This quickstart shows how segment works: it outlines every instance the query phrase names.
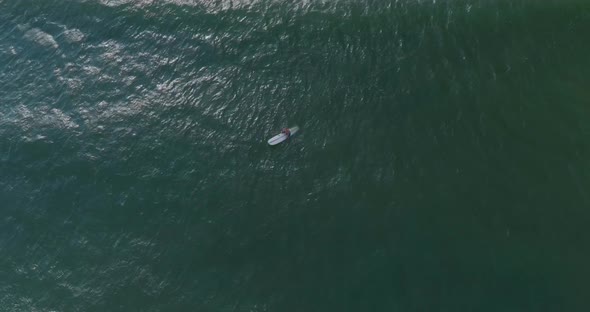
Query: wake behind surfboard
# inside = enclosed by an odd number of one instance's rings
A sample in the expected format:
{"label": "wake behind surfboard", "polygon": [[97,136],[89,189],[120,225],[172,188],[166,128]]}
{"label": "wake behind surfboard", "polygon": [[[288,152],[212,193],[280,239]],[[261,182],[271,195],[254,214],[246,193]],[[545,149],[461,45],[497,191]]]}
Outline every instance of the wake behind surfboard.
{"label": "wake behind surfboard", "polygon": [[[287,134],[281,133],[279,134],[274,136],[268,140],[268,144],[272,146],[276,145],[283,142],[288,139],[288,138]],[[294,126],[290,128],[289,129],[292,137],[299,129],[299,127],[295,126]]]}

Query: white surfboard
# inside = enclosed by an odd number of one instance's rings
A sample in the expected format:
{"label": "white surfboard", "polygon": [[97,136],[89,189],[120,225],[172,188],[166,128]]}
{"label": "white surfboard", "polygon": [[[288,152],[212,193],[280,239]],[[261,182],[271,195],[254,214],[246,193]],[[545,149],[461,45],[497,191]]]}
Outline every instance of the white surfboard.
{"label": "white surfboard", "polygon": [[[279,134],[274,136],[268,140],[268,144],[272,146],[272,145],[276,145],[288,139],[288,137],[286,134],[282,133]],[[292,136],[300,129],[296,126],[294,126],[290,128],[289,129],[291,133],[291,137]]]}

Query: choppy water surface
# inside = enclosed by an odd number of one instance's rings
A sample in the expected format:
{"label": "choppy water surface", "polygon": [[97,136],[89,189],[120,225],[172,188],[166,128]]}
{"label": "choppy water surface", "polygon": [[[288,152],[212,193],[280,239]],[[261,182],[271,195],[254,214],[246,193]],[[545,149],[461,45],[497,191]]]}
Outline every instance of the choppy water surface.
{"label": "choppy water surface", "polygon": [[[7,311],[588,311],[590,192],[590,90],[590,3],[586,1],[463,1],[189,1],[34,1],[0,0],[0,306]],[[299,125],[302,131],[288,143],[270,149],[265,141],[287,125]]]}

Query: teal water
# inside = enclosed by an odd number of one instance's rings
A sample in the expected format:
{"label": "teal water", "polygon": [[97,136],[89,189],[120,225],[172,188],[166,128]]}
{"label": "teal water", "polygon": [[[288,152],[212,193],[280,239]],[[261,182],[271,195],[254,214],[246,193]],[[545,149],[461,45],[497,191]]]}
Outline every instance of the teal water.
{"label": "teal water", "polygon": [[[584,0],[312,1],[216,1],[0,0],[0,311],[589,311],[590,215],[590,2]],[[265,141],[287,125],[300,125],[301,131],[287,143],[270,149]]]}

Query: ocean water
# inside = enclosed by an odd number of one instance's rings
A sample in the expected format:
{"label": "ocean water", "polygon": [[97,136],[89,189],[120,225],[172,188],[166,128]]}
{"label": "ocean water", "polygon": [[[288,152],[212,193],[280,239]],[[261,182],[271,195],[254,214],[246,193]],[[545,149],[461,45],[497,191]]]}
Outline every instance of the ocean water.
{"label": "ocean water", "polygon": [[[590,311],[590,123],[590,0],[334,0],[158,0],[0,0],[0,311]],[[296,125],[302,129],[289,142],[271,148],[265,142],[283,127]]]}

